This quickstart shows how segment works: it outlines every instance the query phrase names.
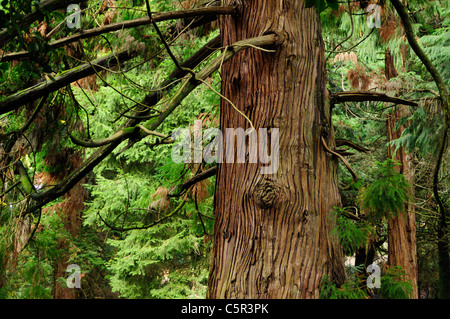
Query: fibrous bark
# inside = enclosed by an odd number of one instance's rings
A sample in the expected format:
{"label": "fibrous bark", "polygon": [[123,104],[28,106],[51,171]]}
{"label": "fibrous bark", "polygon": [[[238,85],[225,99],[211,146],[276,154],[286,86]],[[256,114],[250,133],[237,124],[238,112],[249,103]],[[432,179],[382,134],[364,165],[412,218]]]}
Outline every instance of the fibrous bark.
{"label": "fibrous bark", "polygon": [[[332,130],[326,86],[324,48],[319,17],[314,8],[304,8],[304,1],[246,0],[241,2],[238,17],[222,17],[221,29],[224,47],[240,40],[269,33],[284,34],[285,42],[272,53],[253,48],[240,53],[222,67],[222,94],[249,118],[256,130],[260,128],[279,129],[279,154],[271,154],[279,157],[279,169],[273,174],[261,175],[262,163],[239,163],[220,163],[218,167],[215,204],[215,225],[212,264],[207,297],[215,298],[318,298],[320,281],[326,275],[339,284],[346,280],[342,253],[336,239],[329,236],[333,226],[330,216],[333,206],[340,206],[337,182],[337,160],[322,147],[321,138],[325,138],[327,145],[334,149],[334,134]],[[226,101],[222,99],[220,128],[224,133],[227,128],[249,128],[249,122]],[[223,5],[230,5],[232,1],[226,0]]]}

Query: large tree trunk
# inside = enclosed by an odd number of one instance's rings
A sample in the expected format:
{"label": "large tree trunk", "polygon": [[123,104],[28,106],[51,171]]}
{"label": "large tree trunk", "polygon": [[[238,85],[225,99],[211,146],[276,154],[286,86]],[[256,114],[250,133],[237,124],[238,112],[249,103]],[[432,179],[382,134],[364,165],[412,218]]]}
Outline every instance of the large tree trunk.
{"label": "large tree trunk", "polygon": [[[222,94],[233,102],[235,106],[248,116],[256,128],[279,128],[279,169],[272,174],[260,174],[261,163],[250,164],[247,151],[246,163],[229,163],[219,164],[216,188],[214,244],[208,294],[208,298],[318,298],[320,281],[325,274],[340,285],[346,278],[342,252],[336,239],[329,236],[334,224],[330,216],[333,206],[341,205],[337,182],[337,162],[324,148],[321,142],[321,135],[332,150],[335,146],[334,135],[332,130],[325,74],[324,49],[319,18],[315,8],[304,9],[304,1],[278,0],[242,0],[239,14],[236,18],[223,17],[221,27],[223,46],[245,39],[272,32],[285,35],[285,42],[272,53],[264,52],[255,48],[244,50],[222,66]],[[221,130],[225,133],[227,128],[249,128],[248,121],[226,101],[222,100],[221,111]],[[223,5],[228,5],[234,0],[225,0]],[[272,154],[272,163],[276,154]]]}

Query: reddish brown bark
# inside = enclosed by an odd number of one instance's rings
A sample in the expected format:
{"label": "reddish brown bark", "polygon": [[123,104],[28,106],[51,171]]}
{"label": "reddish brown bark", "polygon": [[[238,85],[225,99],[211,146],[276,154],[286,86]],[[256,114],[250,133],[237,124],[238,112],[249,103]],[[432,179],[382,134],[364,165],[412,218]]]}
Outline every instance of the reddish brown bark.
{"label": "reddish brown bark", "polygon": [[[401,266],[406,272],[413,285],[413,293],[411,298],[418,299],[418,271],[416,241],[416,233],[415,210],[413,205],[405,203],[405,212],[394,218],[389,218],[388,223],[388,258],[390,266]],[[413,186],[414,176],[414,167],[412,161],[411,155],[407,153],[403,147],[395,151],[395,147],[388,147],[388,157],[401,164],[395,168],[404,175],[408,182]],[[387,123],[387,143],[399,138],[406,127],[402,126],[395,130],[395,125],[399,119],[409,114],[409,107],[405,105],[398,105],[391,114],[388,114]],[[392,57],[387,50],[385,56],[385,75],[388,80],[397,75]],[[413,187],[410,192],[414,192]]]}
{"label": "reddish brown bark", "polygon": [[[401,266],[406,272],[413,285],[414,290],[411,298],[418,298],[418,274],[416,240],[416,233],[415,210],[413,205],[405,203],[405,212],[394,218],[389,218],[388,223],[388,255],[389,265],[394,266],[394,265]],[[394,147],[388,147],[388,156],[401,164],[395,168],[413,185],[414,171],[411,155],[406,152],[403,147],[398,150],[394,153]],[[394,131],[395,124],[400,118],[406,115],[408,111],[407,106],[400,105],[388,118],[387,125],[387,140],[391,141],[400,137],[404,127],[399,128],[397,131]]]}
{"label": "reddish brown bark", "polygon": [[388,49],[386,49],[385,54],[385,76],[387,80],[389,80],[395,77],[397,77],[397,73],[392,55],[390,54],[390,50]]}
{"label": "reddish brown bark", "polygon": [[[223,45],[227,46],[237,41],[271,32],[284,35],[285,42],[276,48],[276,53],[264,52],[253,48],[242,51],[222,67],[222,94],[228,98],[243,112],[248,116],[256,128],[279,128],[279,169],[275,174],[265,175],[260,174],[261,163],[251,164],[247,156],[245,163],[229,163],[219,164],[216,188],[214,244],[208,294],[208,298],[318,298],[320,281],[326,275],[339,284],[346,280],[342,253],[336,239],[329,236],[334,224],[329,216],[334,206],[340,205],[337,181],[337,162],[321,145],[321,133],[330,148],[334,148],[334,134],[332,130],[326,86],[324,51],[319,18],[315,8],[305,9],[303,1],[277,0],[240,0],[241,7],[238,17],[223,17],[221,28]],[[223,133],[228,128],[248,128],[249,124],[227,101],[221,101],[221,129]],[[226,0],[223,5],[230,5],[232,1]]]}
{"label": "reddish brown bark", "polygon": [[[82,212],[84,208],[84,202],[88,194],[83,185],[86,182],[85,177],[71,189],[68,193],[64,195],[64,201],[55,205],[49,209],[57,211],[61,218],[64,224],[64,228],[68,231],[73,238],[77,237],[82,226]],[[54,283],[52,293],[52,299],[74,299],[78,298],[78,288],[69,288],[59,282],[58,283],[58,278],[67,278],[69,274],[67,271],[69,254],[67,253],[62,255],[55,265],[54,274]],[[70,154],[66,159],[66,161],[70,162],[71,168],[76,168],[82,163],[81,153]],[[67,250],[70,248],[67,242],[62,239],[59,243],[59,249]],[[58,176],[58,180],[64,178],[67,172],[63,172],[61,176]]]}

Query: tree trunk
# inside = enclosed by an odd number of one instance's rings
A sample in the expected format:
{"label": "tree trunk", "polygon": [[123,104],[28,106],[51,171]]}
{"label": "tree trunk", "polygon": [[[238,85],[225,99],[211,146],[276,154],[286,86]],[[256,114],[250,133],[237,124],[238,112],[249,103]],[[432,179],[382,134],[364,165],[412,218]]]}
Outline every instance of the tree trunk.
{"label": "tree trunk", "polygon": [[[214,243],[207,298],[319,298],[319,288],[322,277],[326,275],[338,284],[342,284],[346,277],[342,252],[337,240],[330,235],[335,223],[330,216],[333,207],[341,205],[337,182],[337,160],[327,153],[321,143],[321,135],[332,150],[335,145],[334,134],[332,130],[328,95],[326,87],[324,48],[319,17],[315,8],[304,9],[304,1],[272,0],[242,0],[237,17],[223,17],[221,28],[223,47],[240,40],[273,32],[284,35],[285,42],[276,48],[276,53],[264,52],[255,48],[244,50],[222,66],[222,94],[232,101],[234,105],[249,117],[256,129],[267,128],[273,138],[275,128],[279,128],[279,154],[272,152],[272,163],[279,158],[279,168],[272,174],[261,174],[261,157],[257,163],[250,163],[247,153],[246,163],[225,163],[234,159],[224,157],[224,164],[219,164],[216,186]],[[249,128],[249,122],[226,101],[222,99],[221,110],[221,131],[226,133],[226,128]],[[225,0],[223,5],[229,5],[233,0]]]}
{"label": "tree trunk", "polygon": [[[60,215],[66,231],[74,238],[78,236],[82,227],[82,212],[85,207],[83,202],[88,198],[88,193],[84,186],[86,180],[84,177],[80,182],[75,185],[68,193],[63,196],[64,201],[49,208],[55,210]],[[68,287],[58,281],[58,278],[67,278],[69,275],[67,268],[70,264],[68,261],[70,257],[69,249],[71,244],[64,240],[60,240],[58,249],[67,250],[67,254],[62,254],[56,263],[53,275],[54,277],[54,283],[52,291],[52,299],[77,299],[80,295],[79,289],[75,287]],[[78,167],[82,161],[82,153],[76,153],[71,156],[66,158],[66,161],[71,163],[72,169]],[[63,174],[60,178],[64,178]]]}
{"label": "tree trunk", "polygon": [[[388,223],[388,258],[390,266],[398,265],[403,267],[407,274],[413,285],[413,294],[411,298],[418,299],[418,274],[416,240],[416,233],[415,210],[413,205],[405,203],[405,213],[400,214],[394,218],[389,218]],[[394,154],[395,147],[388,147],[388,156],[402,164],[395,168],[413,185],[414,174],[414,170],[410,155],[406,153],[403,147]],[[388,118],[387,125],[387,140],[388,142],[399,138],[404,128],[394,131],[395,124],[399,119],[407,114],[407,106],[400,105]]]}
{"label": "tree trunk", "polygon": [[[389,218],[388,223],[388,260],[390,266],[401,266],[406,272],[413,285],[413,293],[411,298],[418,299],[418,269],[417,258],[416,235],[416,229],[415,210],[413,205],[405,203],[405,214],[400,214],[394,218]],[[396,168],[406,179],[412,186],[414,181],[414,169],[410,154],[406,153],[404,146],[395,152],[395,147],[388,147],[388,157],[400,163]],[[400,138],[404,129],[403,125],[395,132],[395,126],[398,120],[409,113],[409,107],[405,105],[398,105],[394,110],[392,114],[388,114],[387,123],[387,142]],[[385,51],[385,75],[387,80],[397,76],[397,73],[394,64],[393,58],[388,50]],[[414,193],[413,187],[410,193]]]}

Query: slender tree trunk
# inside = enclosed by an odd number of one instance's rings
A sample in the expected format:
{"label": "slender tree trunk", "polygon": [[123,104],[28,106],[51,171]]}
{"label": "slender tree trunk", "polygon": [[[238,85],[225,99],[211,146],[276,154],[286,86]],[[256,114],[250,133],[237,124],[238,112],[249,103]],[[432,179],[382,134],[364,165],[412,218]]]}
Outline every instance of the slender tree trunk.
{"label": "slender tree trunk", "polygon": [[[324,148],[321,142],[322,135],[331,150],[335,145],[330,114],[325,72],[324,49],[319,18],[315,8],[305,9],[303,0],[242,0],[239,14],[236,18],[223,17],[221,27],[223,47],[236,41],[272,32],[284,35],[285,42],[276,48],[276,53],[264,52],[255,48],[244,50],[222,66],[222,94],[233,102],[235,106],[249,117],[256,129],[267,127],[272,135],[275,128],[279,128],[279,154],[272,153],[272,165],[275,157],[279,158],[279,169],[273,174],[260,174],[261,162],[252,165],[247,157],[245,163],[229,163],[219,164],[216,188],[214,244],[208,294],[208,298],[319,298],[320,280],[326,275],[340,285],[346,278],[342,252],[337,240],[329,235],[335,223],[329,216],[334,206],[340,205],[337,181],[337,161]],[[221,112],[221,130],[226,133],[226,128],[249,128],[248,121],[226,101],[222,99]],[[233,0],[225,0],[223,5],[229,5]]]}
{"label": "slender tree trunk", "polygon": [[[82,212],[84,208],[84,202],[87,198],[88,194],[83,185],[86,181],[84,177],[80,182],[75,185],[68,193],[64,195],[65,200],[62,202],[54,205],[51,209],[55,209],[59,213],[64,224],[65,230],[74,238],[78,237],[82,224]],[[80,296],[78,288],[69,288],[57,281],[60,278],[68,278],[67,268],[69,265],[68,259],[69,261],[70,253],[64,254],[57,260],[53,274],[54,278],[54,283],[52,293],[52,299],[76,299]],[[71,163],[72,168],[78,167],[82,161],[82,155],[78,153],[66,158],[67,161]],[[58,248],[69,250],[69,245],[64,239],[59,242],[60,247]],[[84,272],[82,268],[80,272]]]}
{"label": "slender tree trunk", "polygon": [[[402,266],[406,272],[413,285],[413,293],[411,298],[418,299],[418,269],[417,258],[416,235],[416,226],[415,209],[413,205],[405,203],[405,213],[401,214],[394,218],[389,218],[388,223],[388,260],[390,266]],[[411,155],[407,153],[403,147],[395,152],[395,147],[388,147],[388,157],[402,164],[395,168],[403,175],[410,184],[412,195],[414,192],[413,186],[414,176],[414,167],[412,162]],[[393,113],[388,115],[387,122],[387,143],[400,137],[405,127],[401,127],[395,130],[396,123],[401,118],[409,114],[409,107],[405,105],[399,105],[394,109]],[[395,68],[393,58],[388,49],[385,53],[385,75],[387,80],[397,76],[397,72]]]}
{"label": "slender tree trunk", "polygon": [[[411,298],[418,299],[418,270],[417,259],[416,236],[416,222],[414,206],[407,203],[405,205],[405,213],[400,214],[394,218],[389,218],[388,223],[388,258],[390,266],[398,265],[403,267],[412,283],[414,289]],[[388,156],[394,160],[402,163],[397,168],[413,186],[414,174],[414,169],[410,154],[406,153],[403,147],[394,154],[394,147],[388,147]],[[387,126],[388,142],[399,138],[404,128],[394,131],[395,124],[400,118],[406,115],[408,111],[407,106],[399,105],[397,109],[388,117]]]}

